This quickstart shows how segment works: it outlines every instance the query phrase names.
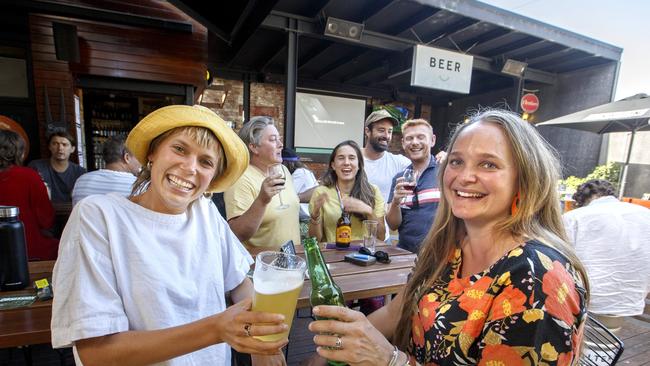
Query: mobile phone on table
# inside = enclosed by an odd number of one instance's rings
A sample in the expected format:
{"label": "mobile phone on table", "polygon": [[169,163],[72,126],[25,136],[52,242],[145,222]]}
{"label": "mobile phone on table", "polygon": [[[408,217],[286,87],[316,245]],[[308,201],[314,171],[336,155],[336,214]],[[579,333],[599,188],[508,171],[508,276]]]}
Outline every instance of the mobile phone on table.
{"label": "mobile phone on table", "polygon": [[367,266],[375,263],[376,262],[376,258],[372,256],[364,254],[358,253],[352,253],[345,255],[344,260],[355,264],[363,266]]}

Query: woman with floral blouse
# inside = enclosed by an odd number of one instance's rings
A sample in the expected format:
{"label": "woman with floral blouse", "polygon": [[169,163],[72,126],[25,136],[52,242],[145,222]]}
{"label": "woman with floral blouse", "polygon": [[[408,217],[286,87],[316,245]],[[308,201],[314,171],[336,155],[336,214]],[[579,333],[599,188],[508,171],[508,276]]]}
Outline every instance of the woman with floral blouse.
{"label": "woman with floral blouse", "polygon": [[561,220],[559,202],[555,188],[559,173],[559,163],[553,150],[533,127],[513,113],[499,110],[487,110],[457,128],[447,148],[448,157],[441,164],[439,180],[443,195],[434,224],[423,243],[415,269],[404,290],[389,304],[367,317],[346,308],[325,306],[314,307],[315,316],[338,319],[311,323],[319,354],[327,359],[347,362],[351,365],[569,365],[578,360],[588,298],[587,282],[585,270],[567,243]]}

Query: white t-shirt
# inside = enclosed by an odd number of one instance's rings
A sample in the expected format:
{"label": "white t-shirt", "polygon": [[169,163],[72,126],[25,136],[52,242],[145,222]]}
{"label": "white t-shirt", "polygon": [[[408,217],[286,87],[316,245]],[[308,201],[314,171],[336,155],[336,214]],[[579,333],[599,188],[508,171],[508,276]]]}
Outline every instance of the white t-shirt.
{"label": "white t-shirt", "polygon": [[576,253],[587,270],[590,284],[590,298],[589,311],[600,315],[631,316],[643,314],[646,296],[650,290],[650,210],[641,206],[622,202],[611,195],[593,200],[589,205],[568,212],[563,215],[566,230],[569,240],[575,247]]}
{"label": "white t-shirt", "polygon": [[364,169],[368,178],[369,182],[377,186],[379,189],[384,199],[384,202],[387,202],[389,195],[393,177],[398,173],[404,170],[411,162],[408,158],[402,155],[393,154],[387,151],[385,151],[381,158],[375,160],[371,160],[364,157]]}
{"label": "white t-shirt", "polygon": [[[88,197],[74,207],[60,242],[59,256],[54,268],[53,281],[55,292],[51,327],[53,348],[68,347],[78,340],[132,330],[152,330],[172,327],[192,322],[223,311],[226,307],[225,292],[234,289],[244,280],[252,259],[211,202],[202,197],[191,204],[186,213],[175,215],[163,214],[149,210],[115,193]],[[158,364],[163,365],[230,365],[230,348],[225,342]]]}
{"label": "white t-shirt", "polygon": [[[292,174],[294,188],[297,195],[312,188],[318,185],[318,183],[314,175],[310,170],[303,168],[297,168]],[[303,217],[308,217],[309,215],[308,203],[301,203],[300,216]]]}
{"label": "white t-shirt", "polygon": [[72,204],[75,205],[82,199],[90,195],[97,194],[104,194],[112,192],[118,193],[124,196],[129,196],[132,190],[132,186],[136,179],[132,173],[105,169],[95,171],[89,172],[82,175],[76,180],[72,193]]}

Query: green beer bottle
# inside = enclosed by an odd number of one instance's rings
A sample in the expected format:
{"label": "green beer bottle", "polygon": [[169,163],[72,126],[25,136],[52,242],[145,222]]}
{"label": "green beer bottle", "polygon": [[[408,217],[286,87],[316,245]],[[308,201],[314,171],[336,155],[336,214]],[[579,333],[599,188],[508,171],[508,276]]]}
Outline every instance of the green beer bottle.
{"label": "green beer bottle", "polygon": [[[346,306],[341,289],[336,284],[333,280],[324,260],[317,241],[315,237],[309,237],[304,240],[304,246],[311,286],[310,302],[312,307],[319,305],[327,305]],[[328,360],[328,365],[337,366],[347,365],[345,363]],[[326,320],[326,318],[316,317],[319,320]]]}

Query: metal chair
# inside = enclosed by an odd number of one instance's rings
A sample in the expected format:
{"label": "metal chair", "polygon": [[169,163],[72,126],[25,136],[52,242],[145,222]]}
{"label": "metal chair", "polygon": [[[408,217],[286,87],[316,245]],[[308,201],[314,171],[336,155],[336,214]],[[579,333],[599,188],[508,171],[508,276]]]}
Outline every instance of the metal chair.
{"label": "metal chair", "polygon": [[587,320],[585,325],[583,349],[579,361],[579,365],[583,366],[602,366],[615,365],[622,354],[624,350],[624,343],[617,337],[591,314],[588,314]]}

